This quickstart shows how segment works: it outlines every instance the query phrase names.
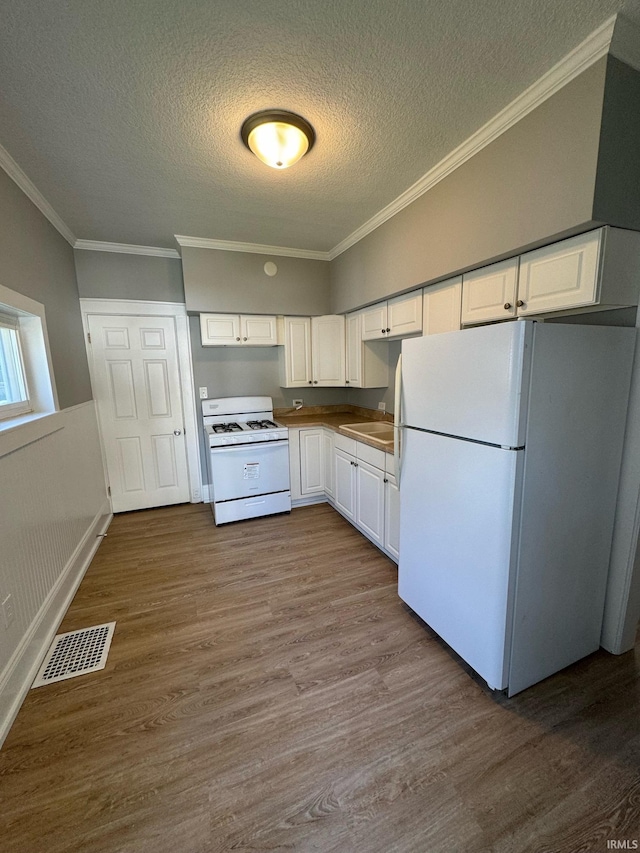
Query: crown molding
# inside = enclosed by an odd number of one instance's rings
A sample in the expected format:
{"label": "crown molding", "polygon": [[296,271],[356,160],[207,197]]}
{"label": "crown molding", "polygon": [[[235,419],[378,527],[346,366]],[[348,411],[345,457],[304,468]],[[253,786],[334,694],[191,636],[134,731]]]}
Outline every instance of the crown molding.
{"label": "crown molding", "polygon": [[[421,178],[393,201],[336,246],[328,254],[331,261],[421,196],[576,77],[608,53],[617,20],[621,17],[614,15],[606,21],[580,44],[494,117],[442,160]],[[628,28],[624,26],[625,42],[630,41]],[[634,30],[633,24],[624,19]],[[635,50],[638,56],[637,44]]]}
{"label": "crown molding", "polygon": [[0,144],[0,166],[64,238],[72,247],[76,239],[74,234],[11,156]]}
{"label": "crown molding", "polygon": [[149,246],[145,246],[98,241],[79,239],[72,245],[74,249],[141,255],[156,257],[175,258],[180,258],[178,251],[173,249]]}
{"label": "crown molding", "polygon": [[175,235],[175,239],[181,247],[214,249],[234,252],[253,253],[257,254],[327,261],[331,259],[330,252],[273,246],[258,244],[192,237],[181,235]]}
{"label": "crown molding", "polygon": [[640,28],[626,17],[618,13],[615,23],[610,49],[610,53],[619,60],[632,67],[636,70],[640,71]]}

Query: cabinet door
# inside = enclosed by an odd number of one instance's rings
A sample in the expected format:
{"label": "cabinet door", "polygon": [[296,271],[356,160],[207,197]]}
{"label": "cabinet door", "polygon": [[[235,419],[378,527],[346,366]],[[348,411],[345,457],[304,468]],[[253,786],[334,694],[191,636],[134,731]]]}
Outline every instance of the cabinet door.
{"label": "cabinet door", "polygon": [[387,307],[387,337],[393,337],[405,336],[422,332],[422,290],[413,293],[388,300]]}
{"label": "cabinet door", "polygon": [[314,386],[323,387],[345,386],[345,318],[341,315],[327,315],[311,318],[312,362],[312,377]]}
{"label": "cabinet door", "polygon": [[331,430],[323,429],[323,458],[324,480],[324,489],[326,494],[334,499],[335,493],[334,482],[335,478],[334,463],[334,434]]}
{"label": "cabinet door", "polygon": [[312,384],[311,367],[311,322],[309,317],[284,317],[284,345],[283,349],[284,367],[283,387],[302,387]]}
{"label": "cabinet door", "polygon": [[277,335],[276,316],[248,316],[240,315],[240,335],[242,338],[242,343],[246,345],[263,346],[274,346],[278,344]]}
{"label": "cabinet door", "polygon": [[346,315],[346,379],[345,384],[350,387],[362,387],[362,315],[358,313]]}
{"label": "cabinet door", "polygon": [[429,335],[458,330],[461,326],[462,277],[460,276],[423,289],[423,335]]}
{"label": "cabinet door", "polygon": [[355,458],[349,454],[336,447],[334,455],[335,463],[335,479],[334,484],[335,496],[334,496],[336,508],[348,519],[354,520],[355,516],[356,495],[355,478],[356,471],[355,466]]}
{"label": "cabinet door", "polygon": [[355,466],[356,472],[356,524],[376,543],[382,545],[384,536],[384,475],[383,471],[363,461],[357,461]]}
{"label": "cabinet door", "polygon": [[598,300],[599,268],[602,229],[521,255],[518,288],[518,315],[522,316],[595,304]]}
{"label": "cabinet door", "polygon": [[239,315],[229,314],[200,314],[201,338],[202,346],[241,345],[240,323],[240,319]]}
{"label": "cabinet door", "polygon": [[387,474],[385,478],[385,504],[384,547],[398,562],[399,556],[400,511],[400,494],[396,479],[393,475]]}
{"label": "cabinet door", "polygon": [[309,495],[324,491],[323,439],[324,429],[300,429],[300,460],[301,482],[301,495]]}
{"label": "cabinet door", "polygon": [[462,297],[462,324],[470,324],[510,318],[516,316],[516,292],[518,265],[518,257],[476,270],[463,276]]}
{"label": "cabinet door", "polygon": [[362,340],[369,340],[382,339],[387,337],[387,301],[374,305],[362,312]]}

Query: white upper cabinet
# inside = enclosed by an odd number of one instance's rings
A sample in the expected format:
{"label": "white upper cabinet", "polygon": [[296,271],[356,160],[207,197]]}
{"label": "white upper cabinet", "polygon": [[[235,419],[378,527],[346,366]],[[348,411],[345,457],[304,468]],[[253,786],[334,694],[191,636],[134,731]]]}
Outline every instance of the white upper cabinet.
{"label": "white upper cabinet", "polygon": [[327,315],[311,318],[312,366],[312,381],[314,386],[323,387],[345,386],[345,317],[341,315]]}
{"label": "white upper cabinet", "polygon": [[522,316],[595,304],[600,300],[599,285],[602,279],[599,273],[603,232],[599,230],[560,242],[534,251],[521,256],[517,303],[518,315]]}
{"label": "white upper cabinet", "polygon": [[462,276],[458,276],[453,278],[423,289],[423,335],[429,335],[459,330],[461,325]]}
{"label": "white upper cabinet", "polygon": [[516,317],[516,296],[518,269],[518,258],[513,258],[473,271],[463,276],[461,324],[483,323],[494,320]]}
{"label": "white upper cabinet", "polygon": [[240,331],[242,339],[242,343],[246,345],[274,346],[278,344],[277,324],[275,316],[247,315],[240,315]]}
{"label": "white upper cabinet", "polygon": [[640,286],[640,233],[607,226],[603,228],[561,241],[524,254],[519,257],[463,275],[462,324],[468,324],[492,321],[517,316],[537,316],[552,313],[576,313],[637,305]]}
{"label": "white upper cabinet", "polygon": [[345,386],[345,317],[340,315],[328,315],[320,317],[282,317],[283,328],[282,337],[284,345],[280,357],[280,387],[334,387]]}
{"label": "white upper cabinet", "polygon": [[387,387],[389,383],[388,368],[388,349],[385,345],[375,341],[364,341],[362,329],[363,315],[362,311],[347,315],[346,320],[346,385],[350,387],[366,388]]}
{"label": "white upper cabinet", "polygon": [[258,315],[214,314],[200,314],[201,340],[203,346],[274,346],[278,344],[276,316]]}
{"label": "white upper cabinet", "polygon": [[363,341],[385,339],[407,336],[420,333],[422,329],[422,291],[417,291],[382,302],[372,306],[362,312],[362,337]]}
{"label": "white upper cabinet", "polygon": [[398,337],[416,334],[422,332],[422,291],[417,291],[388,300],[387,305],[387,338]]}
{"label": "white upper cabinet", "polygon": [[283,337],[284,345],[280,354],[281,377],[280,382],[282,387],[302,387],[312,384],[311,363],[311,319],[307,317],[283,317]]}
{"label": "white upper cabinet", "polygon": [[386,301],[370,307],[362,312],[362,337],[363,341],[372,340],[387,338],[387,304]]}

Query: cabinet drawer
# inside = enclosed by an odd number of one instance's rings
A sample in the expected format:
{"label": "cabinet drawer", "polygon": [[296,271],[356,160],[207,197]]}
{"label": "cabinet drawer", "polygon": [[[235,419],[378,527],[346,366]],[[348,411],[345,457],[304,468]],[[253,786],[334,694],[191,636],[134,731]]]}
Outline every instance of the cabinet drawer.
{"label": "cabinet drawer", "polygon": [[361,442],[357,442],[357,458],[374,466],[384,472],[385,460],[386,455],[384,451]]}
{"label": "cabinet drawer", "polygon": [[393,477],[397,477],[397,469],[395,457],[393,453],[385,453],[386,458],[385,461],[385,472]]}
{"label": "cabinet drawer", "polygon": [[339,433],[335,434],[334,444],[335,448],[342,450],[345,452],[350,454],[355,457],[357,448],[357,441]]}

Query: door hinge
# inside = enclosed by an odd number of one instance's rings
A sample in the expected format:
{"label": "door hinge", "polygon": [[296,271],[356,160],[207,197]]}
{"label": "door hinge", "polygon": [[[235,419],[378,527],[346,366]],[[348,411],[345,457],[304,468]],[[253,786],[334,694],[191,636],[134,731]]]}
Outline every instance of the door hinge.
{"label": "door hinge", "polygon": [[89,344],[91,344],[91,334],[89,331],[87,334],[87,339]]}

